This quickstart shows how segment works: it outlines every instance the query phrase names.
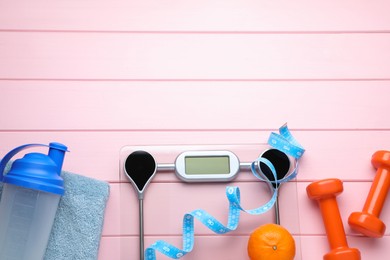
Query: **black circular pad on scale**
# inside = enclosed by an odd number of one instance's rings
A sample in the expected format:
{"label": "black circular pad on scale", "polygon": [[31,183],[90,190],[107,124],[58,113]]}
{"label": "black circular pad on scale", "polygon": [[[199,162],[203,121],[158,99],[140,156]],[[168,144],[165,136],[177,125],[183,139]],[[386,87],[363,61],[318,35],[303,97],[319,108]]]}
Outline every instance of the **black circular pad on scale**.
{"label": "black circular pad on scale", "polygon": [[[261,157],[262,157],[270,161],[273,165],[276,171],[277,179],[278,180],[280,180],[284,178],[289,171],[290,167],[290,161],[287,155],[283,152],[279,150],[275,149],[269,149],[263,153]],[[262,173],[266,176],[268,180],[273,181],[275,181],[274,177],[272,173],[272,172],[267,165],[261,162],[260,163],[260,169]],[[272,183],[273,187],[276,188],[276,183]]]}
{"label": "black circular pad on scale", "polygon": [[128,156],[125,162],[125,172],[128,177],[132,180],[137,187],[139,191],[142,191],[144,187],[149,180],[154,174],[156,170],[156,163],[152,155],[144,151],[135,151]]}

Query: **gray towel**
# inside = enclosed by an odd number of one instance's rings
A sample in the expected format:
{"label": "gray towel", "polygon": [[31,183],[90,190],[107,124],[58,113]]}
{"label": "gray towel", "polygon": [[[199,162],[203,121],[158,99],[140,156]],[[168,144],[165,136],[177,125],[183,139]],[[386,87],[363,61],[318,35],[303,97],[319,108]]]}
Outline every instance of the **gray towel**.
{"label": "gray towel", "polygon": [[[67,172],[62,172],[61,175],[64,180],[65,193],[60,200],[44,260],[94,260],[98,258],[98,252],[103,225],[104,213],[109,193],[109,184],[105,182],[79,175]],[[2,187],[0,187],[0,194],[1,196]]]}

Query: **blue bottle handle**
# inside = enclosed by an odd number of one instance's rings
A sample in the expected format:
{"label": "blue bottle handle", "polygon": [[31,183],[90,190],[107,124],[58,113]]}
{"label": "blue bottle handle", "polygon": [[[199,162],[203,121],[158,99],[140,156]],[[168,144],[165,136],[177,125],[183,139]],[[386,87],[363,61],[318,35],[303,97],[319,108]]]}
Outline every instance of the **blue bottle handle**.
{"label": "blue bottle handle", "polygon": [[26,144],[15,148],[6,154],[2,160],[0,162],[0,182],[3,182],[4,174],[4,170],[7,164],[12,157],[21,151],[28,148],[40,146],[46,147],[50,147],[49,145],[41,144]]}

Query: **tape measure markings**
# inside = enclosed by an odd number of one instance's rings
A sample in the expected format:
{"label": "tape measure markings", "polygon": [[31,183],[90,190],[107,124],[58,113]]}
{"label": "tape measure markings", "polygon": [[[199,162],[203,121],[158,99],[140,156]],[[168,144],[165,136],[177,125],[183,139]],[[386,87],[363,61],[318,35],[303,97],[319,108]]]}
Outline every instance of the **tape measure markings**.
{"label": "tape measure markings", "polygon": [[[275,203],[277,198],[279,184],[275,186],[271,199],[263,205],[255,209],[246,210],[241,207],[240,200],[240,191],[238,187],[232,186],[227,186],[225,191],[229,203],[228,222],[226,226],[204,210],[198,209],[184,215],[182,229],[183,234],[182,239],[183,249],[180,249],[162,240],[158,240],[145,250],[145,259],[152,260],[156,259],[156,250],[170,258],[175,259],[179,259],[193,250],[194,244],[194,218],[198,219],[202,224],[217,234],[224,234],[237,229],[240,217],[240,212],[242,211],[252,215],[259,215],[264,213],[271,209]],[[272,183],[280,184],[291,180],[296,177],[298,170],[298,161],[305,151],[303,147],[293,138],[285,123],[279,130],[279,134],[271,133],[268,141],[269,145],[294,157],[296,161],[294,170],[281,180],[278,180],[275,168],[269,160],[260,157],[251,163],[251,170],[254,176],[263,182],[268,183],[272,188]],[[275,181],[271,181],[262,174],[260,170],[260,163],[264,163],[271,171]]]}

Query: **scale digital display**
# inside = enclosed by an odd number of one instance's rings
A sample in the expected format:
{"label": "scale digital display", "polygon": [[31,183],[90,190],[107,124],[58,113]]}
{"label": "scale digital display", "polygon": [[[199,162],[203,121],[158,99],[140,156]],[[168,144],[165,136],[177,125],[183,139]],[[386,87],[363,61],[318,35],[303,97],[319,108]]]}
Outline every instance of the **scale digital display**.
{"label": "scale digital display", "polygon": [[240,163],[238,157],[233,153],[229,151],[187,151],[182,153],[176,158],[175,165],[175,171],[177,176],[184,181],[191,182],[214,181],[229,181],[235,178],[240,168]]}
{"label": "scale digital display", "polygon": [[203,175],[204,174],[230,174],[230,163],[229,156],[185,156],[185,173],[190,175],[197,174]]}

